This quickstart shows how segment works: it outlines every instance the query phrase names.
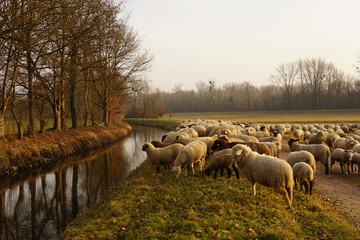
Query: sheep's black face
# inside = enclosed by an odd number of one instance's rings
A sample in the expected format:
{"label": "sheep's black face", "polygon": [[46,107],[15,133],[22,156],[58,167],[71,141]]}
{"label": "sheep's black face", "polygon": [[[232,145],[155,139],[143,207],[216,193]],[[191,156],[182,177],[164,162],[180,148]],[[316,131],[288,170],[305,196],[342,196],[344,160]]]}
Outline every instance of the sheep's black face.
{"label": "sheep's black face", "polygon": [[211,172],[207,167],[204,171],[207,176],[210,176]]}
{"label": "sheep's black face", "polygon": [[148,144],[144,144],[142,147],[142,151],[147,151],[145,150],[149,147]]}

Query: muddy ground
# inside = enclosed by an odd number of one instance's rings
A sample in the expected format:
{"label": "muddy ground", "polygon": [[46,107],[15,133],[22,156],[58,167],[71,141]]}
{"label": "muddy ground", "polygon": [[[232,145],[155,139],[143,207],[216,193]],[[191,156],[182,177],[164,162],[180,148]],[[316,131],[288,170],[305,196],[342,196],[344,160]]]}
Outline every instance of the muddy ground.
{"label": "muddy ground", "polygon": [[[357,172],[353,173],[348,176],[342,173],[338,162],[333,166],[334,172],[327,175],[325,175],[325,168],[321,163],[317,162],[317,168],[315,178],[315,183],[314,187],[313,192],[318,195],[326,202],[333,207],[337,211],[347,220],[352,224],[360,231],[360,176],[357,175]],[[285,159],[289,152],[289,148],[287,144],[288,139],[283,139],[281,152],[280,157],[283,159]]]}

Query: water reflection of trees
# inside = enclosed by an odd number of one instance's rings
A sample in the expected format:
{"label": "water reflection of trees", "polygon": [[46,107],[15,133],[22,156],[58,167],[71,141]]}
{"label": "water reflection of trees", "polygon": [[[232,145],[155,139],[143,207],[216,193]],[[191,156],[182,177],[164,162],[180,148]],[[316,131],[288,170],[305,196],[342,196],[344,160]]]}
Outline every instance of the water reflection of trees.
{"label": "water reflection of trees", "polygon": [[35,176],[5,190],[0,189],[0,239],[52,239],[59,235],[72,220],[84,209],[99,201],[103,195],[124,179],[128,174],[130,170],[144,160],[144,154],[141,150],[141,145],[145,142],[154,139],[158,139],[162,133],[156,130],[151,130],[146,134],[138,134],[135,129],[133,136],[126,141],[106,151],[81,161],[71,166],[62,167],[56,169],[52,172],[45,175]]}

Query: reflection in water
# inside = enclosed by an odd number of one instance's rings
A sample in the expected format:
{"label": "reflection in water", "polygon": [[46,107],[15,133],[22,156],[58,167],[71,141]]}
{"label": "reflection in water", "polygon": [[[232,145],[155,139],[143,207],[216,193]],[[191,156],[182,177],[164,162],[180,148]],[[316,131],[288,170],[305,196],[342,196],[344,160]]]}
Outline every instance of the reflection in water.
{"label": "reflection in water", "polygon": [[38,176],[34,176],[20,183],[14,184],[10,184],[0,190],[0,239],[52,239],[58,236],[75,217],[86,208],[99,201],[104,194],[124,180],[132,170],[138,166],[146,158],[146,154],[141,151],[141,146],[145,142],[160,138],[164,131],[151,128],[138,128],[134,127],[131,136],[127,139],[118,144],[113,146],[105,151],[100,150],[85,159],[75,162],[71,166],[67,165]]}

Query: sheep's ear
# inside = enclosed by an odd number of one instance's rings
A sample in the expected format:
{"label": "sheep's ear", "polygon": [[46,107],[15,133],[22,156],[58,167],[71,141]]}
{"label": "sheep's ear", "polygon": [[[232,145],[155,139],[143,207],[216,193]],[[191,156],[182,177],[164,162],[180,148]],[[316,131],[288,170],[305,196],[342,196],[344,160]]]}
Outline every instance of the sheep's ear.
{"label": "sheep's ear", "polygon": [[235,154],[238,156],[240,156],[242,152],[242,150],[237,150]]}

